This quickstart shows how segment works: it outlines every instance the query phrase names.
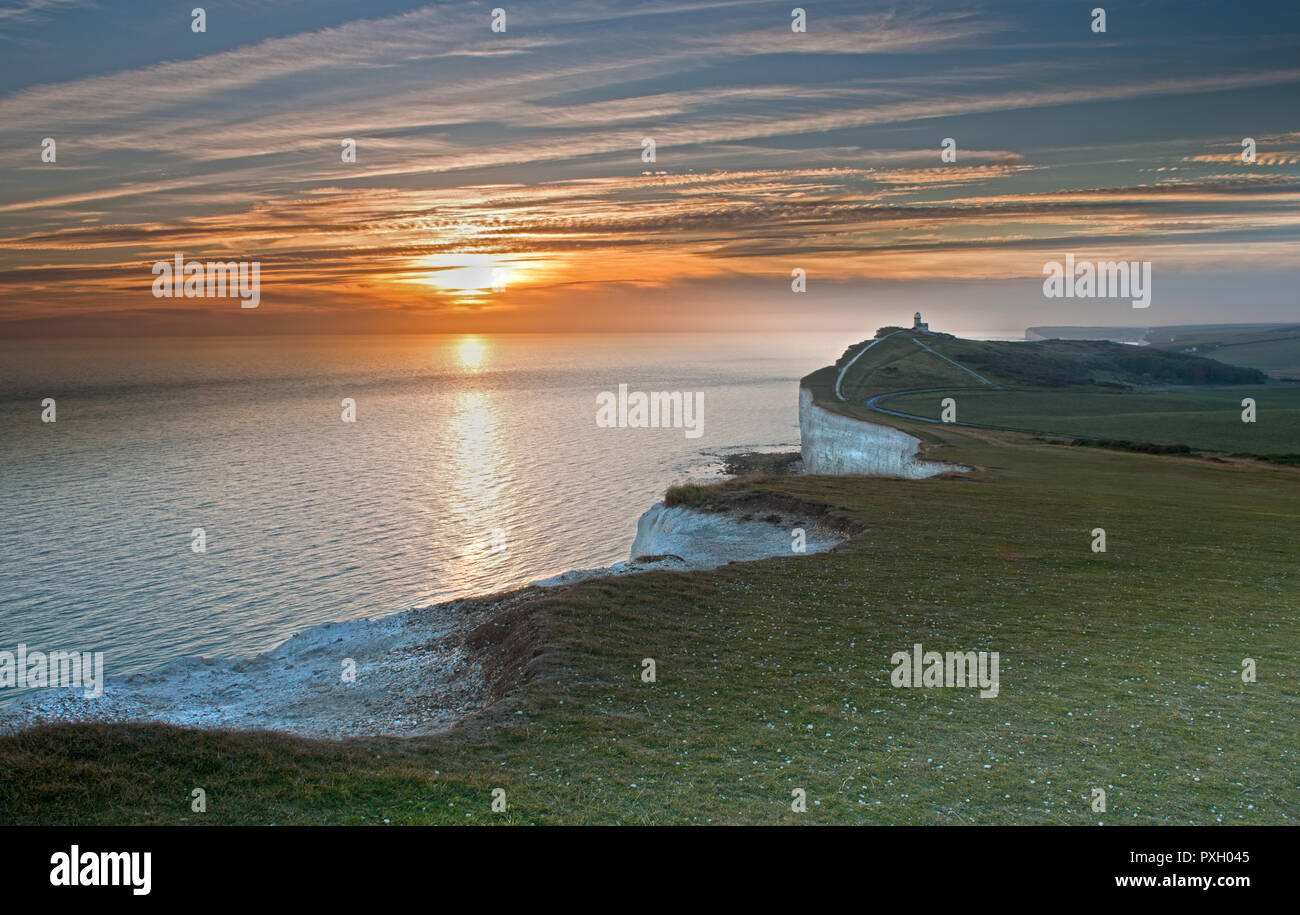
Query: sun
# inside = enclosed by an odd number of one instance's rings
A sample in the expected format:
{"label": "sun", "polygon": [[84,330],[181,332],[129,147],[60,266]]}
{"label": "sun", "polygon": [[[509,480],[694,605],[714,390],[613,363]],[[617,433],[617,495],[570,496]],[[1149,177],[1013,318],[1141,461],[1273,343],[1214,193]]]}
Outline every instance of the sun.
{"label": "sun", "polygon": [[438,254],[427,259],[423,264],[429,271],[421,277],[422,281],[440,290],[461,299],[475,299],[504,291],[510,283],[518,278],[520,271],[519,266],[507,258],[493,254],[457,254]]}

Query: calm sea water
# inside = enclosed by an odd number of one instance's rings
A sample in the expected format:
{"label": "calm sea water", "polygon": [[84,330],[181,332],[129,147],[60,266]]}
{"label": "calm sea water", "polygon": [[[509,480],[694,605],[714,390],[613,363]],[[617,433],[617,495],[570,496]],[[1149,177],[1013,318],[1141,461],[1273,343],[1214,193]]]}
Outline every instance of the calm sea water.
{"label": "calm sea water", "polygon": [[[715,473],[718,455],[729,451],[798,445],[797,378],[839,356],[853,335],[790,334],[778,336],[460,336],[183,339],[4,343],[0,352],[0,648],[103,650],[108,675],[136,672],[185,655],[229,656],[255,654],[316,623],[377,615],[432,600],[496,591],[572,568],[601,566],[627,558],[637,519],[674,482]],[[605,429],[595,425],[596,395],[624,383],[633,391],[702,391],[703,436],[688,440],[680,429]],[[41,399],[56,398],[57,422],[41,423]],[[356,400],[356,423],[341,422],[342,398]],[[206,532],[206,554],[191,551],[192,530]],[[505,550],[492,549],[496,530],[505,532]]]}

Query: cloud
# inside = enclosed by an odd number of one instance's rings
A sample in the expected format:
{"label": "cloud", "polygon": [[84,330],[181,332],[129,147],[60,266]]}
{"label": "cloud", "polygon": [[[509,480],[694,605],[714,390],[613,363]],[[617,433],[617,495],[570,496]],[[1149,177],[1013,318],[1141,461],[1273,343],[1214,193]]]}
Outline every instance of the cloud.
{"label": "cloud", "polygon": [[[1065,245],[1146,246],[1176,238],[1204,264],[1223,263],[1247,246],[1256,257],[1295,258],[1298,136],[1257,115],[1259,158],[1248,170],[1228,119],[1182,124],[1152,139],[1134,134],[1163,107],[1222,95],[1247,105],[1300,81],[1300,68],[1187,58],[1170,42],[1125,65],[1112,42],[1099,68],[1097,43],[1041,40],[1051,34],[982,10],[904,4],[887,13],[862,14],[853,3],[811,7],[808,33],[791,33],[788,8],[747,3],[612,6],[583,3],[511,5],[507,34],[489,32],[485,8],[441,5],[258,40],[214,53],[26,87],[0,99],[0,152],[15,164],[0,194],[0,289],[26,308],[47,310],[96,297],[115,309],[140,294],[149,262],[175,251],[255,257],[301,309],[390,292],[395,309],[446,296],[419,283],[436,256],[486,254],[529,266],[510,306],[521,310],[530,292],[603,283],[657,288],[694,278],[772,276],[794,259],[838,276],[963,278],[1021,275],[1032,253]],[[44,135],[58,138],[58,164],[41,163],[37,144]],[[957,136],[958,162],[940,162],[939,140]],[[342,138],[357,141],[357,162],[340,160]],[[656,162],[640,159],[645,137],[656,140]]]}

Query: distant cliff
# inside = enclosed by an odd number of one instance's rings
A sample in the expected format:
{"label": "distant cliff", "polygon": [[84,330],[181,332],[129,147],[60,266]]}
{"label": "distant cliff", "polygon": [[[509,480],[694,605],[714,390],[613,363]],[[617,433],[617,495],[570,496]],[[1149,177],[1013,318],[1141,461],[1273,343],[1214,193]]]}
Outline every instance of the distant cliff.
{"label": "distant cliff", "polygon": [[1107,327],[1103,326],[1088,327],[1078,326],[1040,326],[1026,328],[1025,337],[1026,341],[1039,341],[1056,339],[1065,340],[1097,340],[1129,344],[1143,342],[1150,328],[1122,326]]}

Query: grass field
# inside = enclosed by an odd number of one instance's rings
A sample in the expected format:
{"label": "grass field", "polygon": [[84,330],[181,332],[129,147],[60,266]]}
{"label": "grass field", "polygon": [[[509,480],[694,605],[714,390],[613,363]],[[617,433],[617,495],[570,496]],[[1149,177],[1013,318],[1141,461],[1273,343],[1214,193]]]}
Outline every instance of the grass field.
{"label": "grass field", "polygon": [[[823,404],[869,421],[899,424],[925,439],[924,423],[908,423],[865,408],[868,399],[878,408],[935,420],[941,417],[943,399],[950,397],[957,401],[957,422],[1045,434],[1183,445],[1196,449],[1271,455],[1300,453],[1300,384],[1270,382],[1260,373],[1247,370],[1255,384],[1229,384],[1242,369],[1179,353],[1084,340],[1019,343],[974,341],[946,336],[904,332],[882,338],[853,361],[842,357],[841,401],[835,395],[834,381],[840,372],[828,369],[805,378]],[[1256,400],[1257,422],[1242,423],[1242,400],[1248,396]],[[1167,379],[1218,376],[1223,385],[1170,383]]]}
{"label": "grass field", "polygon": [[1153,335],[1153,344],[1166,349],[1183,349],[1195,346],[1198,352],[1223,363],[1258,369],[1276,377],[1289,377],[1300,378],[1300,326],[1293,325],[1264,331],[1228,326],[1222,329],[1210,328],[1179,328],[1176,334]]}
{"label": "grass field", "polygon": [[878,394],[925,388],[980,385],[1020,388],[1107,388],[1118,391],[1150,386],[1264,385],[1269,379],[1257,369],[1229,365],[1194,355],[1152,347],[1136,347],[1102,341],[1070,340],[1019,342],[969,340],[946,335],[901,331],[851,348],[836,365],[843,371],[839,393],[845,401],[860,402]]}
{"label": "grass field", "polygon": [[1289,337],[1246,342],[1236,342],[1226,343],[1210,351],[1209,355],[1216,360],[1230,364],[1256,368],[1276,376],[1300,377],[1300,333]]}
{"label": "grass field", "polygon": [[[1248,389],[1205,389],[1175,392],[1071,390],[966,390],[886,397],[876,403],[880,407],[930,418],[940,418],[942,398],[951,397],[957,402],[957,421],[1082,437],[1187,445],[1198,449],[1265,454],[1300,453],[1300,386],[1279,385]],[[1255,423],[1242,423],[1242,400],[1248,396],[1257,402],[1257,418]]]}
{"label": "grass field", "polygon": [[1300,379],[1300,324],[1293,323],[1267,324],[1176,325],[1146,328],[1132,327],[1039,327],[1029,329],[1042,337],[1075,340],[1119,339],[1135,343],[1141,340],[1158,349],[1180,352],[1195,348],[1196,353],[1226,364],[1257,369],[1277,378],[1290,377]]}
{"label": "grass field", "polygon": [[[838,505],[867,524],[869,531],[834,553],[738,564],[704,573],[655,573],[581,584],[537,599],[530,624],[541,635],[533,680],[462,732],[439,739],[345,744],[145,726],[57,726],[0,738],[0,823],[1127,823],[1295,823],[1300,817],[1300,644],[1295,534],[1300,515],[1300,470],[1235,460],[1227,463],[1054,446],[944,427],[948,457],[984,468],[964,479],[772,478],[747,484]],[[1001,695],[982,700],[974,690],[891,688],[889,655],[916,642],[930,649],[1000,651]],[[191,813],[188,794],[196,786],[207,790],[208,812]],[[641,659],[657,659],[658,683],[640,682]],[[1244,684],[1238,672],[1247,656],[1258,663],[1258,682]],[[1108,812],[1090,812],[1091,789],[1107,790]],[[490,812],[493,787],[507,790],[508,812]],[[791,812],[791,790],[807,790],[808,813]],[[1108,552],[1091,552],[1091,530],[1106,529]]]}
{"label": "grass field", "polygon": [[876,394],[892,391],[945,386],[960,386],[980,383],[967,372],[936,357],[926,350],[912,343],[910,337],[900,336],[881,341],[868,352],[845,374],[841,392],[845,399],[852,402],[860,402]]}

